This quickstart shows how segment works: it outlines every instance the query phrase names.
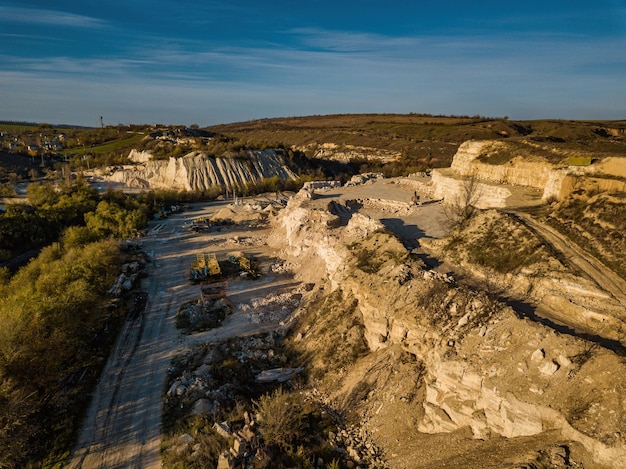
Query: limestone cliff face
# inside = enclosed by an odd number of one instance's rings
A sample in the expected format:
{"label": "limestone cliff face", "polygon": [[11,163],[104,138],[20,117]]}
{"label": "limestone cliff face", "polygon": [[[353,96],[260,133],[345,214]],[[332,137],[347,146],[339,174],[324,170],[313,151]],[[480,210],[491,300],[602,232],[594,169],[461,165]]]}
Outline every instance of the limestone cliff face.
{"label": "limestone cliff face", "polygon": [[298,150],[306,152],[314,151],[314,158],[326,159],[344,162],[348,162],[352,160],[367,160],[383,162],[388,162],[399,159],[402,156],[400,152],[378,148],[350,145],[338,145],[334,143],[323,143],[295,148]]}
{"label": "limestone cliff face", "polygon": [[193,152],[181,158],[170,158],[166,160],[148,160],[148,156],[143,152],[135,152],[131,155],[140,164],[118,168],[110,168],[102,176],[104,180],[123,183],[131,187],[186,190],[204,190],[212,186],[220,185],[230,189],[236,185],[276,176],[285,179],[292,179],[296,177],[295,173],[289,168],[284,158],[274,150],[250,151],[247,158],[217,158]]}
{"label": "limestone cliff face", "polygon": [[[532,155],[532,146],[528,155],[516,154],[516,148],[504,142],[496,141],[467,141],[460,146],[449,169],[438,169],[433,171],[433,179],[434,191],[437,198],[455,197],[462,189],[463,178],[474,177],[482,183],[480,189],[482,195],[478,206],[481,208],[506,206],[507,200],[511,195],[511,191],[499,186],[505,185],[529,188],[541,191],[543,200],[553,199],[562,200],[577,189],[584,188],[605,191],[626,191],[626,184],[623,180],[626,166],[624,158],[614,157],[605,158],[589,166],[567,166],[567,155],[563,155],[563,164],[553,164]],[[500,153],[508,153],[510,159],[502,164],[493,164],[481,161],[480,157]]]}
{"label": "limestone cliff face", "polygon": [[[598,360],[581,361],[577,358],[582,345],[573,338],[558,335],[539,324],[519,319],[512,310],[487,296],[458,285],[448,276],[424,269],[419,262],[408,258],[403,246],[392,236],[380,231],[376,222],[355,213],[347,222],[327,210],[312,207],[306,197],[300,196],[293,199],[276,220],[278,237],[284,253],[307,268],[299,270],[310,277],[306,280],[327,281],[331,290],[341,290],[346,298],[355,299],[365,327],[364,336],[372,352],[390,347],[400,347],[422,362],[426,371],[424,377],[425,394],[416,415],[421,415],[418,429],[424,433],[439,433],[470,427],[476,439],[499,435],[511,437],[538,435],[547,431],[558,431],[563,439],[579,442],[597,462],[612,467],[626,467],[626,447],[623,437],[626,427],[623,411],[626,398],[614,394],[615,386],[626,386],[626,367],[619,357],[607,352]],[[616,381],[606,386],[601,370],[607,365]]]}
{"label": "limestone cliff face", "polygon": [[503,150],[511,151],[504,142],[484,141],[469,141],[462,144],[455,155],[451,166],[452,170],[463,177],[473,175],[482,180],[502,184],[506,184],[544,189],[551,174],[557,169],[555,165],[541,161],[529,161],[524,158],[514,157],[504,164],[492,164],[484,163],[478,160],[479,156]]}

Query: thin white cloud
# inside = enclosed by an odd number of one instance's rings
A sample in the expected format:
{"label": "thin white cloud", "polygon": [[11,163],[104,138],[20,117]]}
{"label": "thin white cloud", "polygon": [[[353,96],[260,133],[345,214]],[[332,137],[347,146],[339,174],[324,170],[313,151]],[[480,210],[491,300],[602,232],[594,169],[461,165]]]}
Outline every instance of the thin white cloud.
{"label": "thin white cloud", "polygon": [[28,58],[6,55],[0,57],[3,68],[0,73],[0,111],[13,113],[0,118],[89,124],[91,116],[105,115],[112,122],[215,123],[274,116],[355,112],[423,112],[457,114],[509,115],[515,118],[536,118],[547,109],[563,118],[623,118],[624,89],[621,78],[626,65],[614,52],[624,48],[623,40],[600,38],[590,40],[561,34],[509,35],[495,39],[489,35],[457,36],[414,36],[399,37],[308,28],[283,31],[280,36],[248,46],[150,35],[130,36],[121,55],[111,55],[105,58],[46,57]]}
{"label": "thin white cloud", "polygon": [[97,18],[55,10],[26,8],[20,7],[4,6],[0,6],[0,19],[4,22],[9,22],[38,25],[46,25],[83,28],[101,28],[106,26],[106,22]]}
{"label": "thin white cloud", "polygon": [[416,37],[406,37],[390,36],[368,33],[359,33],[344,31],[332,31],[316,28],[293,28],[286,33],[293,35],[299,39],[305,47],[336,52],[350,52],[379,51],[399,48],[414,47],[419,46],[423,39]]}
{"label": "thin white cloud", "polygon": [[63,57],[29,58],[13,57],[5,55],[0,55],[0,59],[4,65],[5,70],[21,71],[25,73],[40,74],[41,76],[64,75],[89,76],[100,77],[105,76],[128,75],[140,72],[142,68],[151,65],[150,61],[145,59],[138,59],[114,58],[110,59]]}

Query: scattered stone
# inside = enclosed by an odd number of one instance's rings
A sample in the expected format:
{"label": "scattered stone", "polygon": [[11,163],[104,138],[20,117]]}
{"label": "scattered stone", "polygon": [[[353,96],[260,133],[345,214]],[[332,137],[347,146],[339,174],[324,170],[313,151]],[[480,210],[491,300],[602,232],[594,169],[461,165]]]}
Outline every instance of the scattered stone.
{"label": "scattered stone", "polygon": [[571,366],[572,364],[571,360],[565,356],[564,355],[560,355],[557,357],[557,361],[560,366],[564,368],[567,368]]}
{"label": "scattered stone", "polygon": [[469,323],[469,319],[470,313],[466,313],[463,317],[460,318],[457,324],[457,327],[462,327],[468,324]]}
{"label": "scattered stone", "polygon": [[546,361],[539,369],[539,370],[542,374],[547,375],[552,375],[558,371],[559,367],[559,365],[553,361]]}
{"label": "scattered stone", "polygon": [[213,428],[217,433],[225,438],[229,438],[231,436],[231,432],[230,425],[228,422],[225,421],[220,423],[216,422],[213,426]]}
{"label": "scattered stone", "polygon": [[303,371],[302,366],[297,368],[278,368],[270,370],[265,370],[259,373],[256,377],[256,381],[260,383],[264,383],[277,382],[281,383],[287,381]]}
{"label": "scattered stone", "polygon": [[196,369],[193,373],[196,376],[206,376],[210,373],[211,369],[211,367],[207,364],[202,364],[201,366]]}
{"label": "scattered stone", "polygon": [[234,469],[235,467],[235,461],[228,452],[227,452],[220,454],[218,461],[217,468],[218,469]]}
{"label": "scattered stone", "polygon": [[531,356],[531,360],[534,362],[538,362],[542,361],[545,357],[545,353],[543,349],[536,349]]}
{"label": "scattered stone", "polygon": [[236,436],[231,447],[231,454],[237,458],[241,457],[245,453],[246,447],[246,442],[242,439]]}
{"label": "scattered stone", "polygon": [[209,399],[201,398],[196,401],[193,406],[191,410],[191,416],[202,416],[210,414],[213,408],[213,403]]}
{"label": "scattered stone", "polygon": [[173,382],[169,389],[167,393],[167,396],[172,396],[177,395],[176,392],[177,389],[181,384],[179,380],[177,380]]}
{"label": "scattered stone", "polygon": [[181,443],[188,445],[193,443],[194,442],[194,438],[189,434],[187,433],[181,434],[178,438]]}

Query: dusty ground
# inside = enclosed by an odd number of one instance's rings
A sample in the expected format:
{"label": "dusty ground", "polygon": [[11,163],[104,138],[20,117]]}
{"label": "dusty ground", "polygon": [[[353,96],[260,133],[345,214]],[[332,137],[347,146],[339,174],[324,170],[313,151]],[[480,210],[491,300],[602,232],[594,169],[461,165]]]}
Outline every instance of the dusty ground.
{"label": "dusty ground", "polygon": [[[219,329],[191,336],[183,336],[174,326],[176,310],[182,303],[199,297],[199,287],[188,282],[188,273],[191,262],[199,252],[213,252],[221,259],[236,250],[259,258],[261,270],[266,271],[275,254],[262,240],[267,234],[263,229],[243,233],[236,227],[209,234],[191,232],[188,227],[192,218],[210,215],[226,203],[215,203],[190,210],[150,224],[150,229],[143,240],[144,249],[152,260],[148,268],[148,277],[142,281],[142,289],[148,293],[148,301],[144,314],[126,324],[104,370],[68,467],[97,468],[160,467],[160,430],[163,387],[171,358],[193,342],[244,335],[277,327],[276,323],[260,323],[248,313],[236,310]],[[294,287],[296,283],[286,274],[267,274],[259,281],[237,279],[229,283],[228,296],[234,303],[244,303],[254,298]],[[227,241],[239,235],[239,242]]]}
{"label": "dusty ground", "polygon": [[[278,327],[277,320],[255,318],[246,308],[237,308],[221,327],[201,334],[182,336],[174,326],[176,310],[181,303],[199,297],[199,288],[188,281],[188,268],[198,252],[214,252],[220,259],[235,251],[257,257],[264,275],[260,281],[237,279],[229,282],[228,297],[238,306],[268,294],[294,290],[299,284],[290,274],[269,272],[269,267],[281,253],[264,243],[270,233],[268,228],[248,229],[238,224],[213,233],[193,233],[188,228],[192,218],[211,215],[228,204],[221,202],[192,209],[151,224],[151,229],[143,240],[144,249],[153,259],[141,288],[150,295],[144,314],[127,323],[104,371],[69,466],[89,468],[160,467],[162,392],[171,358],[196,341],[207,341],[249,334]],[[414,423],[399,404],[397,416],[402,422],[371,422],[380,429],[379,441],[387,447],[390,467],[401,468],[432,467],[496,467],[497,456],[505,452],[519,454],[536,447],[536,439],[498,439],[477,443],[462,432],[432,437],[415,435]],[[325,209],[332,200],[343,202],[350,200],[363,201],[359,211],[382,222],[389,230],[397,234],[407,248],[419,248],[419,239],[426,237],[439,238],[447,233],[449,224],[440,204],[431,202],[417,207],[410,204],[414,189],[387,179],[359,186],[320,191],[311,203]],[[419,464],[414,460],[417,454],[421,455]],[[494,459],[483,459],[489,454]]]}

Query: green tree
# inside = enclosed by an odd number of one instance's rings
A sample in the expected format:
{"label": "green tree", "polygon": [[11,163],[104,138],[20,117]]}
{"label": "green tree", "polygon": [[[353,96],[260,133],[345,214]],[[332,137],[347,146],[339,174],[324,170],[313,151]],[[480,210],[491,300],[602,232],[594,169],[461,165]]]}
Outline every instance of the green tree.
{"label": "green tree", "polygon": [[[81,247],[68,249],[57,243],[43,249],[39,256],[17,272],[11,279],[0,284],[0,385],[0,467],[25,467],[28,460],[42,450],[43,441],[55,435],[47,434],[54,426],[63,415],[57,409],[70,409],[80,397],[75,393],[59,392],[59,383],[78,368],[93,366],[93,334],[102,329],[105,319],[101,305],[105,291],[114,279],[120,260],[117,243],[112,240],[93,243]],[[72,422],[81,420],[72,417]]]}
{"label": "green tree", "polygon": [[49,207],[57,203],[59,198],[59,194],[51,183],[42,183],[36,182],[28,185],[27,188],[27,192],[29,204],[36,207]]}
{"label": "green tree", "polygon": [[88,228],[96,233],[101,237],[107,237],[126,238],[135,236],[138,230],[145,225],[147,221],[145,213],[141,209],[127,210],[114,202],[101,201],[94,212],[86,213],[85,220]]}
{"label": "green tree", "polygon": [[62,244],[67,248],[81,247],[97,240],[97,233],[85,226],[71,226],[64,231],[62,237]]}

